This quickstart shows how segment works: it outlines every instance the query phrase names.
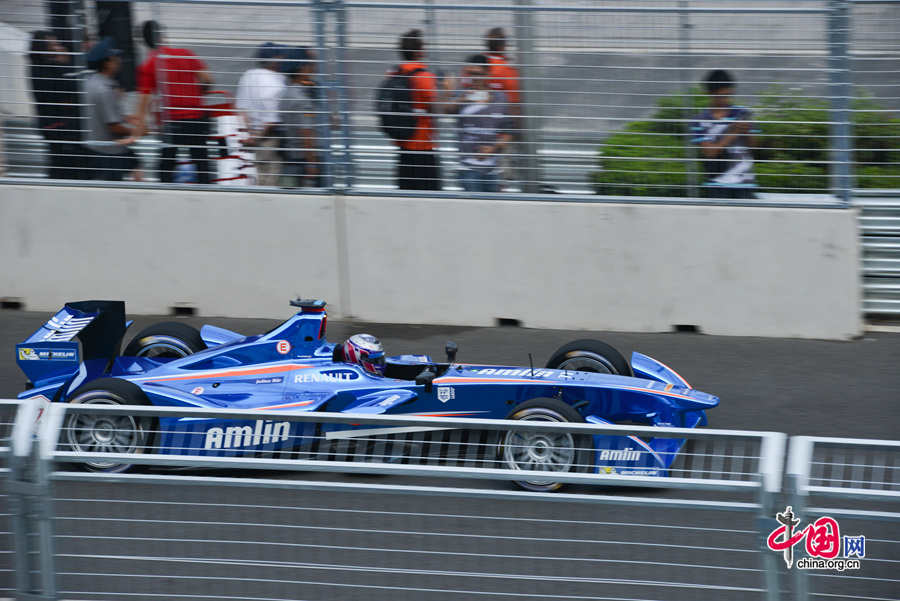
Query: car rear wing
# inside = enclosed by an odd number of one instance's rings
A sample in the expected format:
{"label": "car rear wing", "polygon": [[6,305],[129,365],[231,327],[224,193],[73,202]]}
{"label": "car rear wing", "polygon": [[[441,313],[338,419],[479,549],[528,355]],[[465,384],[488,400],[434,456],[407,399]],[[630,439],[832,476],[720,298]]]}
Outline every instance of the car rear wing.
{"label": "car rear wing", "polygon": [[68,303],[22,343],[16,345],[16,361],[31,383],[36,385],[44,381],[62,379],[77,373],[82,361],[103,359],[109,362],[118,355],[120,343],[126,329],[124,301],[98,301],[94,300]]}

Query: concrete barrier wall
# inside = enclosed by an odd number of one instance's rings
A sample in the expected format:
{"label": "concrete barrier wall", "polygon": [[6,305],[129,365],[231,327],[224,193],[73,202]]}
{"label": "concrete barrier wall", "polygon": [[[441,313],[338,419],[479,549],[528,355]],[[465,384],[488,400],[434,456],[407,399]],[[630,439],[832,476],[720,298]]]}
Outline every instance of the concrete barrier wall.
{"label": "concrete barrier wall", "polygon": [[166,313],[177,303],[191,304],[204,315],[289,316],[288,300],[300,294],[321,296],[339,304],[335,263],[334,209],[331,197],[148,190],[117,188],[71,188],[9,185],[0,187],[0,261],[0,296],[22,297],[28,310],[57,310],[66,300],[94,298],[126,300],[129,313]]}
{"label": "concrete barrier wall", "polygon": [[0,187],[0,252],[5,265],[0,276],[0,296],[21,297],[29,309],[52,310],[72,298],[124,298],[133,313],[165,312],[176,303],[190,303],[205,315],[280,317],[288,315],[287,299],[298,294],[326,298],[334,315],[386,322],[493,325],[496,318],[513,318],[528,327],[664,332],[677,324],[691,324],[710,334],[845,338],[861,333],[859,257],[856,214],[853,210],[424,199],[47,187],[13,185]]}

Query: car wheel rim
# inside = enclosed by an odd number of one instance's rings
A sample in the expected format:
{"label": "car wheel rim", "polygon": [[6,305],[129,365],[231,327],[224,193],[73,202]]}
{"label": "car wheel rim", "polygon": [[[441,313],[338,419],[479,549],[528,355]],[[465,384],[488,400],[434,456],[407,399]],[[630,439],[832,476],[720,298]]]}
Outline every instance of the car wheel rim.
{"label": "car wheel rim", "polygon": [[[143,428],[133,416],[81,413],[70,415],[65,424],[65,440],[72,451],[83,453],[139,453],[143,437]],[[117,405],[126,404],[123,400],[106,391],[94,391],[78,397],[71,402],[80,404],[109,405]],[[84,462],[90,469],[108,471],[123,465],[119,463],[93,460]]]}
{"label": "car wheel rim", "polygon": [[[510,469],[555,472],[568,472],[575,464],[577,451],[573,435],[563,432],[541,432],[512,430],[505,434],[503,446],[504,459]],[[518,414],[513,418],[519,420],[559,422],[569,421],[550,409],[532,408]],[[526,484],[538,488],[552,488],[558,485],[555,480],[524,480]]]}
{"label": "car wheel rim", "polygon": [[592,353],[588,354],[579,354],[566,359],[560,363],[557,369],[561,370],[576,371],[616,375],[619,373],[611,363],[606,358],[595,354]]}
{"label": "car wheel rim", "polygon": [[150,358],[182,358],[193,354],[192,349],[183,341],[173,337],[165,336],[150,336],[141,339],[142,346],[137,352],[136,356]]}

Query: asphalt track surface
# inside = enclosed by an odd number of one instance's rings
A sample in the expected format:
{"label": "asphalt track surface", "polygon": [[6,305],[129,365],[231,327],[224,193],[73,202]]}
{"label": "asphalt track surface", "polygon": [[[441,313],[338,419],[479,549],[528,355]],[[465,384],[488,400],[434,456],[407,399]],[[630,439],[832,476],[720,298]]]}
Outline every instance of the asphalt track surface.
{"label": "asphalt track surface", "polygon": [[[190,477],[235,474],[185,473],[186,485],[123,485],[58,481],[55,487],[57,570],[63,599],[250,599],[371,600],[549,599],[564,595],[574,599],[758,599],[762,597],[754,516],[744,513],[642,508],[635,506],[347,492],[323,492],[200,485]],[[335,341],[364,330],[381,337],[389,354],[426,353],[441,358],[446,339],[458,342],[460,361],[527,365],[529,352],[538,366],[561,344],[582,337],[602,338],[628,355],[634,349],[669,363],[696,388],[721,396],[721,406],[709,412],[711,427],[832,436],[896,439],[900,413],[900,334],[873,333],[849,342],[720,337],[691,334],[642,334],[329,322],[328,338]],[[900,560],[900,543],[900,533],[898,524],[842,521],[843,534],[868,534],[867,562],[849,578],[822,574],[812,588],[842,598],[897,598],[896,575],[887,559]],[[0,364],[0,398],[12,398],[21,390],[23,378],[12,358],[12,346],[32,333],[49,316],[43,313],[1,311],[0,344],[11,351]],[[289,478],[363,485],[448,483],[370,476],[294,473]],[[189,318],[190,324],[210,323],[251,335],[268,330],[273,320]],[[684,491],[620,489],[606,492],[636,499],[686,497]],[[509,491],[508,484],[477,481],[474,488]],[[131,333],[162,318],[137,317]],[[0,589],[10,589],[9,572],[0,572]],[[283,479],[285,474],[267,473],[252,476]],[[599,494],[585,487],[570,492]]]}

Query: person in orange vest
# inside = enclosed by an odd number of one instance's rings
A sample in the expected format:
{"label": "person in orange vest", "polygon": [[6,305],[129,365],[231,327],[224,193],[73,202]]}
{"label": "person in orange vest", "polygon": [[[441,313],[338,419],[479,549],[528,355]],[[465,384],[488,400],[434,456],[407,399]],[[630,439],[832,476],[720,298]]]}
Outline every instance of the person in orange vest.
{"label": "person in orange vest", "polygon": [[[521,93],[521,83],[519,71],[511,65],[505,53],[506,49],[506,38],[505,31],[500,27],[495,27],[487,31],[484,38],[489,66],[488,73],[488,89],[497,92],[501,92],[505,95],[508,109],[507,113],[511,118],[511,128],[509,132],[515,141],[522,138],[521,133],[524,123],[522,118]],[[516,166],[518,153],[522,151],[521,147],[513,140],[506,147],[504,152],[509,154],[500,156],[501,171],[505,180],[520,180],[524,178],[524,173],[519,172]]]}
{"label": "person in orange vest", "polygon": [[488,85],[490,89],[503,92],[510,105],[511,114],[521,114],[520,105],[520,78],[518,70],[510,64],[505,54],[506,46],[506,38],[504,30],[498,26],[489,30],[484,37],[489,65],[488,76]]}
{"label": "person in orange vest", "polygon": [[438,89],[436,77],[422,60],[424,56],[424,43],[421,30],[414,29],[408,31],[400,37],[398,49],[403,62],[397,69],[398,74],[408,73],[413,102],[412,106],[413,112],[417,114],[415,130],[410,138],[403,140],[394,140],[400,149],[396,173],[397,187],[402,190],[441,190],[441,176],[439,158],[436,152],[435,143],[434,113],[438,111]]}

